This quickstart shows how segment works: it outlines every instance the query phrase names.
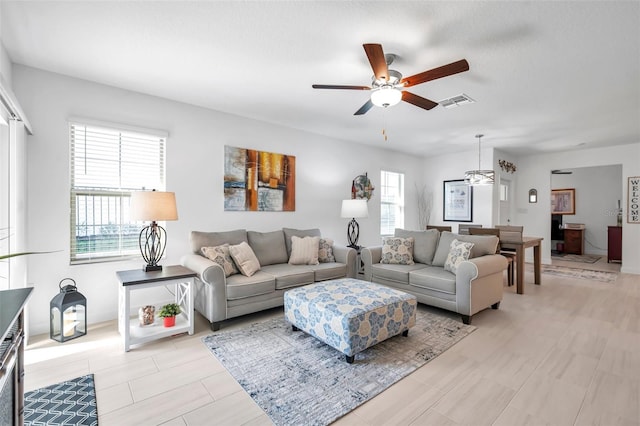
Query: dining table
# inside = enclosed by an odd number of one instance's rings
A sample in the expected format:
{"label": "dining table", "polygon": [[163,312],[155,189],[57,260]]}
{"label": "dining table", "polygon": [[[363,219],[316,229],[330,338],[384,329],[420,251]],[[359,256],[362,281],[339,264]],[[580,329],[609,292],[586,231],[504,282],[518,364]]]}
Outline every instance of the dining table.
{"label": "dining table", "polygon": [[533,248],[534,262],[534,284],[541,285],[541,246],[543,237],[523,236],[521,241],[516,241],[512,240],[506,241],[501,240],[500,243],[501,249],[515,250],[516,256],[516,288],[517,294],[524,294],[524,267],[525,249],[529,248]]}

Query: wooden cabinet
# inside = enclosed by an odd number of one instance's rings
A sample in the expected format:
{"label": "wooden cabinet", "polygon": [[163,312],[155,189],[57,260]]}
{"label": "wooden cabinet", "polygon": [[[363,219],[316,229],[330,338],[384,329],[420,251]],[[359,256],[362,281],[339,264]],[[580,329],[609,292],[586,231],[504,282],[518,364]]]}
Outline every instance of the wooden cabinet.
{"label": "wooden cabinet", "polygon": [[608,263],[613,262],[622,262],[622,226],[608,226],[608,252],[607,259]]}
{"label": "wooden cabinet", "polygon": [[573,254],[582,255],[584,252],[584,229],[577,229],[566,228],[564,231],[564,252],[568,254]]}

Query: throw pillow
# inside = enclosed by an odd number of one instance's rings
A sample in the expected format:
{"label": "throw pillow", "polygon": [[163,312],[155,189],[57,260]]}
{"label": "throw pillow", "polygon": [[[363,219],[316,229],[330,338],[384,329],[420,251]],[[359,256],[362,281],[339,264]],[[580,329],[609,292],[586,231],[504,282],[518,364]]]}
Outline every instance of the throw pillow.
{"label": "throw pillow", "polygon": [[444,265],[444,269],[453,273],[456,273],[458,267],[461,262],[469,259],[472,247],[475,245],[469,242],[464,242],[454,239],[451,243],[450,250]]}
{"label": "throw pillow", "polygon": [[202,247],[201,252],[204,256],[216,263],[220,265],[223,269],[226,277],[235,274],[239,273],[239,272],[231,257],[229,250],[229,244],[225,244],[220,246],[212,247]]}
{"label": "throw pillow", "polygon": [[328,238],[320,238],[319,242],[318,259],[319,263],[325,263],[336,262],[335,257],[333,253],[333,248],[332,248],[334,241]]}
{"label": "throw pillow", "polygon": [[229,247],[230,254],[236,265],[241,273],[246,276],[251,276],[260,269],[260,264],[252,249],[246,242],[243,242]]}
{"label": "throw pillow", "polygon": [[291,255],[288,263],[294,265],[316,265],[320,262],[318,260],[319,244],[320,237],[309,237],[309,236],[302,238],[295,236],[291,237],[292,246]]}
{"label": "throw pillow", "polygon": [[382,252],[380,263],[387,264],[414,265],[413,254],[414,237],[405,238],[399,237],[387,237],[383,239]]}

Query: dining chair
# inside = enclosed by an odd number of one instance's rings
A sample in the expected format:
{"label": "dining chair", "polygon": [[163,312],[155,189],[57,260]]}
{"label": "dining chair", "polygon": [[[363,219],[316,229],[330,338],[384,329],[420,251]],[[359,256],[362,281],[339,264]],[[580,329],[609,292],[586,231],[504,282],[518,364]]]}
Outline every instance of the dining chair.
{"label": "dining chair", "polygon": [[441,232],[446,231],[452,232],[452,227],[450,226],[443,226],[427,225],[426,229],[428,230],[432,229],[436,229]]}
{"label": "dining chair", "polygon": [[[504,256],[508,262],[507,275],[507,280],[508,286],[513,286],[515,279],[515,252],[505,251],[501,250],[500,240],[497,246],[496,254],[500,254]],[[469,229],[470,235],[495,235],[500,239],[500,230],[497,228],[481,228],[475,227]]]}
{"label": "dining chair", "polygon": [[458,227],[458,234],[461,235],[470,235],[470,229],[473,228],[482,228],[482,224],[459,224]]}

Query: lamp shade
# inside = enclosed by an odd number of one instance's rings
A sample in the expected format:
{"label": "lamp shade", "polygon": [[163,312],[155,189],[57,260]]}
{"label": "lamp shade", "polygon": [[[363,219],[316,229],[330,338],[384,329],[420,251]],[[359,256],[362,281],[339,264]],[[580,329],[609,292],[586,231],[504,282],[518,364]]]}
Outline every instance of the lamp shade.
{"label": "lamp shade", "polygon": [[131,220],[148,221],[162,221],[177,220],[178,218],[175,196],[175,192],[145,191],[131,193],[130,208],[130,216]]}
{"label": "lamp shade", "polygon": [[367,201],[363,199],[352,199],[348,200],[342,200],[341,217],[344,218],[364,218],[368,217],[368,208]]}

